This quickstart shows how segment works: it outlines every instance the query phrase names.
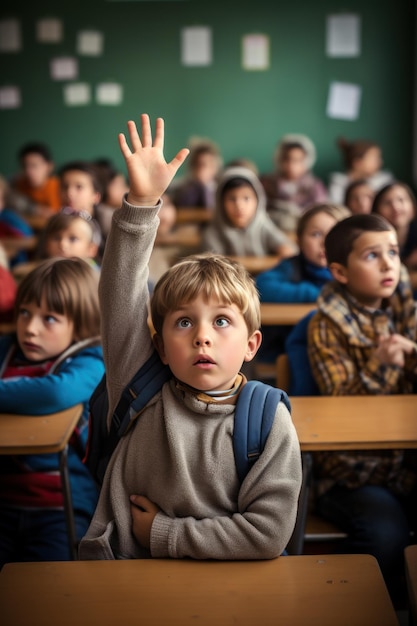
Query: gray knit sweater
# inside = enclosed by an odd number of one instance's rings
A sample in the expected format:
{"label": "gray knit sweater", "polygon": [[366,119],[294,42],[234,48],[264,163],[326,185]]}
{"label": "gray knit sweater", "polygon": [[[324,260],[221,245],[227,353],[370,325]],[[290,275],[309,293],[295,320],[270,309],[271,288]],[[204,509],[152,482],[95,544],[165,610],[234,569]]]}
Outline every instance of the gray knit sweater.
{"label": "gray knit sweater", "polygon": [[[120,441],[108,466],[96,511],[86,536],[81,540],[80,559],[100,559],[161,557],[207,559],[265,559],[277,557],[286,546],[294,526],[301,480],[301,463],[298,439],[289,412],[281,402],[278,407],[275,421],[263,452],[241,485],[237,477],[232,442],[234,403],[210,401],[206,396],[193,394],[173,379],[151,400],[129,432]],[[148,302],[147,281],[147,266],[158,224],[157,208],[133,207],[125,202],[115,213],[103,260],[100,287],[103,324],[102,334],[111,409],[116,404],[121,391],[135,372],[149,356],[153,349],[147,325]],[[142,548],[133,537],[129,497],[132,493],[144,495],[163,509],[155,517],[152,527],[150,552]]]}

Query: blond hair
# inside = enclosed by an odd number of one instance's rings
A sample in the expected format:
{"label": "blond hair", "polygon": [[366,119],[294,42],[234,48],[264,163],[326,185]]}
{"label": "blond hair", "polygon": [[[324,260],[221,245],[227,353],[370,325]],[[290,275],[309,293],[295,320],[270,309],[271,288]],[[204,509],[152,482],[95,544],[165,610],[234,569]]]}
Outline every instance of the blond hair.
{"label": "blond hair", "polygon": [[225,256],[208,253],[204,253],[189,256],[180,261],[170,268],[159,280],[155,286],[151,302],[151,319],[156,332],[161,336],[164,319],[166,315],[180,306],[191,302],[200,295],[207,300],[212,297],[217,298],[221,303],[229,305],[234,304],[238,307],[242,314],[248,329],[248,334],[252,335],[260,326],[260,308],[259,295],[252,277],[242,265]]}
{"label": "blond hair", "polygon": [[91,338],[100,335],[100,310],[98,296],[98,281],[97,272],[84,260],[77,258],[66,259],[54,258],[43,261],[23,279],[18,288],[15,304],[15,315],[16,319],[21,306],[34,301],[39,307],[43,298],[47,307],[50,311],[67,317],[74,325],[74,336],[79,340]]}

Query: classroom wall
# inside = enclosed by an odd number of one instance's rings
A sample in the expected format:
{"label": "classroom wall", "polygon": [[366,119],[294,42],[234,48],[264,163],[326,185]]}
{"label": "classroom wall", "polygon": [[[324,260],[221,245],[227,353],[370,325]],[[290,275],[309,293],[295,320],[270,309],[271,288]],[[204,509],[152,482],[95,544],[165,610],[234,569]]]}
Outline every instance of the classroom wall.
{"label": "classroom wall", "polygon": [[[57,166],[73,158],[111,157],[119,167],[124,167],[117,144],[117,134],[125,129],[127,120],[145,112],[165,118],[167,133],[165,154],[168,159],[194,135],[209,137],[219,144],[225,161],[239,157],[251,158],[262,172],[271,169],[275,146],[282,133],[306,133],[316,145],[318,156],[315,172],[326,180],[330,171],[341,169],[342,163],[335,141],[338,136],[371,138],[381,144],[386,166],[409,184],[412,179],[414,45],[415,19],[413,0],[404,0],[394,3],[389,0],[295,0],[291,2],[265,0],[232,2],[188,0],[149,1],[97,0],[78,2],[41,0],[23,8],[19,0],[3,0],[0,10],[0,20],[16,17],[21,23],[23,48],[18,52],[0,52],[0,86],[17,85],[21,88],[22,104],[18,109],[0,109],[0,172],[9,177],[17,169],[16,152],[28,140],[45,140],[52,149]],[[357,58],[329,58],[325,50],[326,15],[340,12],[359,13],[362,19],[361,55]],[[92,85],[93,99],[87,106],[67,107],[63,99],[64,81],[51,80],[49,63],[53,58],[67,55],[79,59],[79,81]],[[208,67],[185,67],[180,60],[180,31],[184,26],[207,25],[212,29],[213,63]],[[352,121],[326,117],[326,103],[331,81],[351,82],[363,87],[359,117]],[[244,71],[241,62],[241,37],[249,33],[265,33],[270,39],[270,68],[265,71]],[[79,56],[75,48],[78,31],[92,29],[104,33],[104,52],[100,57]],[[62,19],[65,37],[61,43],[38,43],[35,24],[39,19],[52,16]],[[96,104],[94,97],[95,86],[105,81],[116,81],[124,87],[123,103],[115,106]]]}

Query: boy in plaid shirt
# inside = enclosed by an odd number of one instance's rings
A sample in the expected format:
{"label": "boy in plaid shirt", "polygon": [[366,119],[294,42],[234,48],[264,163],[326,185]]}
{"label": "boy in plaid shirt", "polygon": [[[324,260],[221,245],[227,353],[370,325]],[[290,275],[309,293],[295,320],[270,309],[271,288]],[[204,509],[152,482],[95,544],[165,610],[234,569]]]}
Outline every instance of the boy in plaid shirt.
{"label": "boy in plaid shirt", "polygon": [[[321,393],[327,395],[389,394],[410,393],[414,392],[417,370],[416,337],[417,333],[416,308],[407,272],[401,264],[396,232],[384,218],[375,214],[351,216],[335,225],[325,239],[326,258],[334,279],[323,287],[317,301],[318,312],[312,317],[308,329],[308,352],[313,374]],[[416,452],[396,450],[373,451],[319,452],[315,458],[317,478],[319,512],[348,533],[346,550],[353,552],[373,554],[378,560],[394,601],[397,597],[397,585],[401,577],[404,547],[410,542],[410,532],[416,525],[415,501],[417,478]]]}

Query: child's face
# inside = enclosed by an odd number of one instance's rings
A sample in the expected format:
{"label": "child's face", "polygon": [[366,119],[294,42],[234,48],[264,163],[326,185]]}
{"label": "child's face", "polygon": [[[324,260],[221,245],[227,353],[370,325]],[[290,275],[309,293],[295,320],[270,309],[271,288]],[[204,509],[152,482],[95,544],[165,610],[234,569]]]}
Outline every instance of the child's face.
{"label": "child's face", "polygon": [[348,208],[351,210],[352,214],[369,214],[371,211],[372,204],[374,196],[374,191],[368,185],[365,184],[356,186],[350,193],[349,196]]}
{"label": "child's face", "polygon": [[363,305],[374,308],[379,308],[383,299],[391,296],[398,285],[401,267],[397,237],[394,230],[379,232],[364,232],[354,242],[352,251],[349,255],[346,268],[339,264],[331,264],[332,273],[338,281],[345,285],[355,298]]}
{"label": "child's face", "polygon": [[202,391],[228,390],[232,387],[243,362],[252,360],[260,344],[262,334],[258,331],[248,338],[248,329],[242,314],[235,304],[225,305],[213,297],[207,302],[200,296],[193,301],[168,314],[163,322],[162,339],[156,339],[159,352],[164,363],[168,363],[175,377],[192,387]]}
{"label": "child's face", "polygon": [[35,188],[43,186],[52,174],[53,164],[43,158],[42,154],[30,153],[23,158],[22,164],[22,168],[25,176],[29,182],[30,185]]}
{"label": "child's face", "polygon": [[257,210],[258,200],[257,196],[252,186],[248,184],[243,186],[228,190],[224,193],[223,200],[223,205],[226,216],[232,225],[237,228],[243,229],[247,228],[255,216]]}
{"label": "child's face", "polygon": [[72,220],[68,227],[61,231],[55,233],[49,236],[46,242],[46,253],[48,258],[57,257],[62,257],[69,258],[73,257],[88,258],[95,258],[97,251],[97,247],[92,241],[92,233],[90,225],[84,219],[81,218]]}
{"label": "child's face", "polygon": [[64,173],[61,178],[61,196],[63,205],[71,208],[75,211],[85,211],[92,215],[96,204],[100,201],[100,193],[95,190],[93,183],[89,174],[85,172],[77,170],[72,170]]}
{"label": "child's face", "polygon": [[320,212],[315,215],[308,221],[304,230],[299,240],[299,244],[300,250],[308,261],[319,267],[326,267],[327,263],[326,259],[324,243],[325,238],[330,229],[335,225],[336,219],[330,215],[324,212]]}
{"label": "child's face", "polygon": [[281,160],[279,165],[280,173],[286,180],[297,180],[307,172],[306,159],[306,153],[300,148],[292,148],[287,150]]}
{"label": "child's face", "polygon": [[396,230],[407,226],[414,217],[414,205],[406,189],[400,186],[395,185],[385,193],[379,202],[377,212],[388,220],[393,225]]}
{"label": "child's face", "polygon": [[27,359],[34,361],[40,361],[52,358],[59,355],[70,346],[74,338],[74,324],[64,315],[58,314],[48,309],[44,298],[42,298],[40,307],[34,302],[22,304],[19,310],[17,320],[17,337],[19,345]]}
{"label": "child's face", "polygon": [[195,179],[199,181],[203,184],[207,184],[213,181],[216,177],[218,173],[219,169],[219,160],[216,155],[209,153],[203,153],[199,155],[193,170],[193,175]]}
{"label": "child's face", "polygon": [[123,174],[119,173],[110,182],[107,187],[106,194],[106,204],[112,207],[117,208],[121,207],[123,198],[125,194],[129,191],[129,187]]}
{"label": "child's face", "polygon": [[382,159],[381,152],[380,148],[376,147],[370,147],[362,157],[357,159],[354,163],[354,170],[358,171],[360,175],[366,178],[372,176],[381,169],[382,165]]}

